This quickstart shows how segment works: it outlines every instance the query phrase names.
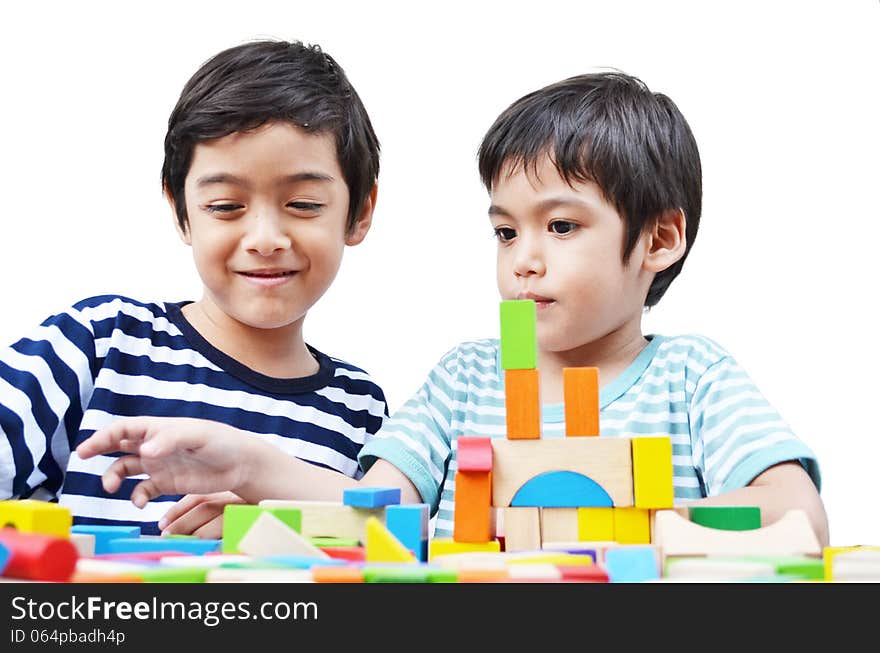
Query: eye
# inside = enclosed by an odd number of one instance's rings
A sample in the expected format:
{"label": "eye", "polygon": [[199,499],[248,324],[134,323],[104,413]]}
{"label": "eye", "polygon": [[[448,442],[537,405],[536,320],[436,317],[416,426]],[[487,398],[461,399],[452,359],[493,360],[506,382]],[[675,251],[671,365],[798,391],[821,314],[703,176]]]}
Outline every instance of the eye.
{"label": "eye", "polygon": [[564,220],[558,220],[551,222],[548,226],[548,230],[552,233],[559,235],[566,235],[575,231],[579,227],[575,223]]}
{"label": "eye", "polygon": [[204,210],[210,213],[221,214],[231,213],[244,208],[242,204],[232,203],[222,203],[218,204],[214,204],[203,206]]}
{"label": "eye", "polygon": [[319,203],[315,203],[299,201],[288,202],[287,206],[294,209],[299,211],[310,212],[318,212],[324,205]]}
{"label": "eye", "polygon": [[494,234],[497,240],[501,242],[508,242],[516,237],[516,231],[509,227],[499,227],[494,229]]}

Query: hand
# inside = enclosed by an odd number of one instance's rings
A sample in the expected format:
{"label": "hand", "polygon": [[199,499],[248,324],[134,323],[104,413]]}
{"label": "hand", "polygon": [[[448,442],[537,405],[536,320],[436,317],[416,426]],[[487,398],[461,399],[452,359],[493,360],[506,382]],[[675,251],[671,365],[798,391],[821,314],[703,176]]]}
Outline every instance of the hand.
{"label": "hand", "polygon": [[110,493],[117,491],[124,478],[147,473],[148,478],[140,482],[132,492],[131,501],[141,509],[149,500],[163,494],[211,493],[229,490],[234,491],[248,479],[250,471],[249,456],[253,447],[265,444],[243,432],[223,423],[191,418],[140,417],[121,419],[96,432],[77,447],[76,452],[82,458],[119,451],[129,454],[116,459],[102,476],[103,488]]}
{"label": "hand", "polygon": [[159,521],[158,525],[163,535],[174,534],[194,535],[201,538],[218,539],[222,537],[222,523],[223,513],[226,505],[245,503],[243,499],[231,492],[222,492],[207,495],[195,494],[187,495],[171,507]]}

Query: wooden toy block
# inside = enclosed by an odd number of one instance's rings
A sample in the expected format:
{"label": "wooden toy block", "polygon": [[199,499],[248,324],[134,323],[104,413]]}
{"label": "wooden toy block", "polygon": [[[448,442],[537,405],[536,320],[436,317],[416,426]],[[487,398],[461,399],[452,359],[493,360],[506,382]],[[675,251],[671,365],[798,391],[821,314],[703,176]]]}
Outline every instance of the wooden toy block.
{"label": "wooden toy block", "polygon": [[16,528],[0,528],[0,544],[8,551],[8,557],[2,574],[7,577],[31,580],[63,582],[68,580],[74,572],[79,555],[75,547],[68,539],[39,533],[21,532]]}
{"label": "wooden toy block", "polygon": [[364,576],[363,567],[354,565],[336,566],[319,566],[311,567],[312,579],[317,583],[364,583]]}
{"label": "wooden toy block", "polygon": [[503,582],[509,580],[510,576],[509,572],[506,566],[494,568],[465,567],[458,569],[449,569],[456,572],[457,582],[462,583],[490,583]]}
{"label": "wooden toy block", "polygon": [[666,556],[707,555],[788,555],[817,555],[821,553],[821,548],[804,510],[790,510],[778,521],[762,528],[748,531],[731,531],[707,528],[686,519],[673,510],[658,510],[656,514],[652,542],[662,548]]}
{"label": "wooden toy block", "polygon": [[579,508],[565,508],[543,507],[540,509],[541,521],[541,535],[542,541],[572,541],[578,539],[578,512]]}
{"label": "wooden toy block", "polygon": [[332,559],[345,560],[356,562],[362,562],[366,560],[366,551],[364,546],[354,546],[352,547],[318,547]]}
{"label": "wooden toy block", "polygon": [[224,507],[222,531],[222,553],[235,553],[239,551],[239,545],[241,540],[261,514],[268,512],[278,519],[288,527],[298,532],[302,531],[302,514],[299,509],[287,507],[271,507],[258,505],[236,504],[229,504]]}
{"label": "wooden toy block", "polygon": [[108,553],[115,554],[170,552],[178,552],[193,555],[199,555],[220,550],[222,540],[216,539],[198,539],[194,540],[169,538],[116,538],[107,543]]}
{"label": "wooden toy block", "polygon": [[656,547],[648,546],[630,546],[609,548],[605,553],[604,565],[610,582],[644,582],[660,578],[660,569]]}
{"label": "wooden toy block", "polygon": [[496,540],[492,540],[485,542],[458,542],[451,538],[440,538],[436,537],[429,540],[429,561],[434,561],[435,557],[441,557],[466,553],[479,552],[500,553],[500,543]]}
{"label": "wooden toy block", "polygon": [[386,508],[386,527],[408,550],[413,551],[418,559],[424,563],[427,559],[427,550],[424,544],[428,538],[429,505],[424,503],[419,504],[391,505]]}
{"label": "wooden toy block", "polygon": [[524,564],[508,565],[508,575],[510,580],[516,582],[527,580],[546,581],[554,581],[562,579],[562,574],[555,565],[547,563],[530,563]]}
{"label": "wooden toy block", "polygon": [[492,472],[466,472],[456,471],[455,476],[455,494],[453,539],[458,542],[486,542],[490,540],[490,509],[492,501]]}
{"label": "wooden toy block", "polygon": [[158,561],[164,566],[169,567],[188,567],[213,568],[225,566],[242,565],[255,559],[250,556],[242,554],[229,554],[217,553],[208,555],[198,556],[181,555],[161,556]]}
{"label": "wooden toy block", "polygon": [[825,546],[822,552],[822,557],[824,569],[824,581],[829,582],[837,580],[833,575],[833,563],[837,555],[844,553],[855,551],[880,551],[880,547],[876,546],[851,546],[835,547]]}
{"label": "wooden toy block", "polygon": [[359,508],[382,508],[391,505],[400,504],[401,496],[401,490],[397,487],[357,487],[343,490],[343,504],[346,505]]}
{"label": "wooden toy block", "polygon": [[491,438],[483,437],[462,436],[455,440],[457,452],[456,457],[457,471],[476,472],[488,472],[492,470],[493,460],[492,455]]}
{"label": "wooden toy block", "polygon": [[671,439],[667,437],[632,437],[632,458],[634,493],[635,507],[653,509],[670,508],[674,506],[672,451]]}
{"label": "wooden toy block", "polygon": [[689,579],[710,582],[723,582],[747,579],[765,578],[774,576],[776,572],[773,564],[744,558],[734,558],[714,556],[703,557],[695,556],[688,557],[666,557],[663,578]]}
{"label": "wooden toy block", "polygon": [[504,510],[505,538],[505,551],[517,551],[539,549],[541,545],[540,509],[531,507],[521,508],[509,507]]}
{"label": "wooden toy block", "polygon": [[27,499],[22,500],[6,500],[0,501],[0,528],[11,527],[26,533],[37,533],[59,537],[67,538],[70,532],[72,523],[72,516],[69,509],[56,503]]}
{"label": "wooden toy block", "polygon": [[259,569],[237,568],[215,568],[208,571],[205,582],[210,583],[230,583],[234,582],[247,583],[313,583],[312,573],[311,569]]}
{"label": "wooden toy block", "polygon": [[603,488],[590,478],[575,472],[562,470],[545,472],[529,480],[519,489],[511,500],[510,506],[518,506],[572,508],[587,506],[594,507],[601,506],[612,507],[612,499]]}
{"label": "wooden toy block", "polygon": [[563,580],[567,582],[585,582],[608,583],[609,579],[608,574],[604,567],[597,565],[592,565],[588,566],[582,565],[571,566],[567,565],[557,565],[557,568],[560,572]]}
{"label": "wooden toy block", "polygon": [[459,582],[459,570],[433,567],[429,569],[427,582],[432,583],[454,583]]}
{"label": "wooden toy block", "polygon": [[143,583],[204,583],[208,574],[211,569],[200,567],[159,567],[147,568],[140,572]]}
{"label": "wooden toy block", "polygon": [[613,508],[614,528],[614,540],[622,544],[647,544],[651,543],[649,510],[635,507]]}
{"label": "wooden toy block", "polygon": [[95,549],[96,539],[94,535],[86,533],[70,533],[69,538],[76,548],[80,557],[92,556],[95,555]]}
{"label": "wooden toy block", "polygon": [[508,565],[518,564],[539,563],[537,562],[552,564],[558,566],[562,565],[567,566],[591,566],[595,563],[592,555],[584,554],[571,554],[566,552],[552,551],[529,551],[514,555],[506,556],[505,560]]}
{"label": "wooden toy block", "polygon": [[536,306],[534,300],[505,300],[500,303],[500,344],[502,369],[506,370],[525,369],[533,369],[537,367]]}
{"label": "wooden toy block", "polygon": [[633,506],[633,494],[631,444],[628,438],[601,438],[560,438],[516,441],[500,438],[492,438],[494,466],[492,494],[494,506],[509,506],[514,496],[521,487],[535,476],[551,471],[571,471],[585,476],[601,487],[610,498],[614,506]]}
{"label": "wooden toy block", "polygon": [[587,555],[591,556],[595,564],[603,564],[605,552],[609,549],[623,546],[615,541],[596,541],[562,542],[548,542],[543,545],[543,550],[564,551],[580,555]]}
{"label": "wooden toy block", "polygon": [[418,562],[413,553],[408,550],[375,516],[367,519],[366,530],[366,562],[387,562],[414,563]]}
{"label": "wooden toy block", "polygon": [[344,505],[340,502],[324,501],[309,501],[268,499],[260,501],[259,507],[275,508],[280,507],[299,509],[301,513],[301,534],[306,537],[333,537],[353,539],[363,542],[365,536],[367,519],[372,515],[384,523],[385,519],[385,508],[358,508]]}
{"label": "wooden toy block", "polygon": [[238,550],[252,556],[263,557],[288,554],[309,556],[322,559],[329,559],[328,555],[310,543],[308,539],[287,525],[268,511],[262,511],[238,543]]}
{"label": "wooden toy block", "polygon": [[0,543],[0,575],[2,575],[5,568],[11,556],[11,551],[7,547]]}
{"label": "wooden toy block", "polygon": [[534,439],[541,439],[541,412],[539,378],[539,373],[537,369],[517,369],[504,371],[506,431],[507,438],[513,440]]}
{"label": "wooden toy block", "polygon": [[576,368],[563,368],[565,431],[567,437],[600,436],[599,411],[599,391],[598,368],[594,367],[580,367]]}
{"label": "wooden toy block", "polygon": [[770,564],[774,567],[774,575],[798,578],[805,580],[824,580],[824,565],[822,559],[814,556],[770,555],[750,555],[741,559]]}
{"label": "wooden toy block", "polygon": [[753,530],[761,527],[760,507],[754,506],[690,506],[688,512],[690,521],[709,528],[737,531]]}
{"label": "wooden toy block", "polygon": [[363,566],[364,582],[369,583],[424,583],[428,582],[429,569],[426,565],[369,565]]}
{"label": "wooden toy block", "polygon": [[569,538],[583,541],[614,541],[614,508],[600,508],[585,507],[577,509],[577,538]]}
{"label": "wooden toy block", "polygon": [[361,539],[322,537],[310,537],[309,539],[312,544],[320,548],[343,548],[360,547],[362,541]]}
{"label": "wooden toy block", "polygon": [[835,582],[870,582],[875,583],[880,582],[880,551],[861,547],[852,551],[843,551],[833,557],[832,566],[832,577]]}
{"label": "wooden toy block", "polygon": [[134,526],[121,526],[82,524],[71,526],[70,534],[88,534],[95,537],[94,555],[109,553],[108,545],[111,540],[123,538],[130,539],[141,537],[140,527]]}

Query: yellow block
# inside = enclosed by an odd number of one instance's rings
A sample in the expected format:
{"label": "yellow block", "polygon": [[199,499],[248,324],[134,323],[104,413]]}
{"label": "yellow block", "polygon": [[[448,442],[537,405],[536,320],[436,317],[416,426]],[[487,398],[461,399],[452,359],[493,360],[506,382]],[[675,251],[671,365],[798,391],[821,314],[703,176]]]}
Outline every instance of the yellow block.
{"label": "yellow block", "polygon": [[614,514],[614,540],[622,544],[651,544],[649,510],[635,507],[624,507],[622,508],[613,508]]}
{"label": "yellow block", "polygon": [[833,582],[833,577],[832,568],[833,558],[840,553],[863,549],[872,550],[880,550],[879,546],[867,546],[857,545],[855,546],[834,547],[826,546],[823,550],[824,574],[824,580],[827,582]]}
{"label": "yellow block", "polygon": [[417,558],[374,516],[369,516],[366,521],[366,549],[365,556],[367,562],[387,562],[418,563]]}
{"label": "yellow block", "polygon": [[634,505],[639,508],[673,508],[673,475],[671,438],[667,437],[631,437],[632,450],[634,493]]}
{"label": "yellow block", "polygon": [[0,527],[11,526],[22,532],[50,535],[62,538],[69,538],[72,524],[72,516],[69,509],[55,503],[26,499],[24,500],[8,500],[0,501]]}
{"label": "yellow block", "polygon": [[581,555],[551,552],[544,554],[540,554],[518,557],[510,557],[505,559],[506,564],[510,565],[521,564],[545,563],[554,565],[577,566],[593,566],[593,561],[591,555]]}
{"label": "yellow block", "polygon": [[429,541],[429,560],[435,556],[463,553],[480,552],[500,552],[500,543],[497,539],[486,542],[478,542],[474,543],[464,542],[457,542],[450,538],[434,538]]}
{"label": "yellow block", "polygon": [[582,507],[577,509],[578,533],[578,541],[614,541],[614,508],[604,507]]}

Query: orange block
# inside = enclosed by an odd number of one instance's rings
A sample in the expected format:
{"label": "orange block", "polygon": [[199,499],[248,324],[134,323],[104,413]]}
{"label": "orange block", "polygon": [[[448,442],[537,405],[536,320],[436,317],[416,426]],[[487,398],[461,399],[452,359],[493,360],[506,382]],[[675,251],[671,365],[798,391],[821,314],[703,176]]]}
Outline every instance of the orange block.
{"label": "orange block", "polygon": [[598,368],[594,367],[563,368],[564,401],[566,437],[593,436],[599,436],[600,432],[599,421],[599,395]]}
{"label": "orange block", "polygon": [[477,543],[488,542],[490,538],[491,506],[491,493],[492,489],[491,472],[465,472],[457,471],[455,475],[455,498],[453,540],[457,542],[468,542]]}
{"label": "orange block", "polygon": [[312,576],[313,581],[319,583],[364,583],[364,578],[363,569],[359,566],[352,565],[334,566],[324,566],[316,565],[311,568]]}
{"label": "orange block", "polygon": [[505,581],[509,579],[509,571],[505,568],[463,568],[458,570],[458,583],[475,583],[486,582],[490,583],[495,582]]}
{"label": "orange block", "polygon": [[516,370],[505,370],[505,405],[507,425],[507,439],[539,439],[541,426],[540,409],[539,374],[537,369],[518,369]]}

